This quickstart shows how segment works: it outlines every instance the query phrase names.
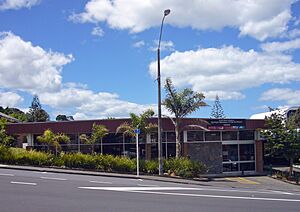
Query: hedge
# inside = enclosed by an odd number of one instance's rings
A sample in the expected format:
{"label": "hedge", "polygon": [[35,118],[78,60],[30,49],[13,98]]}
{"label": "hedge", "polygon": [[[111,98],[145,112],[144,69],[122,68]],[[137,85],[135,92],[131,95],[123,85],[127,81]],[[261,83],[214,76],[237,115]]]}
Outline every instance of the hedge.
{"label": "hedge", "polygon": [[[5,147],[0,145],[0,163],[6,164],[19,165],[46,166],[51,166],[72,168],[101,171],[109,172],[130,173],[136,173],[136,160],[125,157],[96,154],[68,153],[63,152],[56,156],[50,153],[35,151],[37,150],[27,150],[19,148],[13,148]],[[186,158],[174,158],[170,159],[164,160],[164,170],[170,175],[180,176],[186,178],[193,178],[198,176],[201,174],[206,172],[206,167],[200,162],[192,161]],[[148,174],[158,174],[158,160],[140,160],[140,172]]]}

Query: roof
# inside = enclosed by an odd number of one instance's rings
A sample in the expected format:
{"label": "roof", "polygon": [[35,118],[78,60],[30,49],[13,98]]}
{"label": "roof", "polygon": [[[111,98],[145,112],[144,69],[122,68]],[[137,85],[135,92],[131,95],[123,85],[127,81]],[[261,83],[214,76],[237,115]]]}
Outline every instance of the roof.
{"label": "roof", "polygon": [[19,122],[21,121],[17,119],[8,115],[1,112],[0,113],[0,119],[1,117],[6,119],[7,120],[11,122]]}
{"label": "roof", "polygon": [[285,107],[275,110],[267,112],[255,114],[251,116],[250,115],[250,119],[266,119],[264,118],[269,117],[273,114],[277,114],[280,115],[287,116],[288,112],[291,111],[296,110],[300,108],[300,106],[293,106],[289,107]]}
{"label": "roof", "polygon": [[[50,129],[56,133],[76,134],[87,133],[91,133],[93,123],[100,124],[106,126],[110,133],[115,133],[118,126],[125,122],[130,122],[130,119],[107,119],[103,120],[87,120],[75,121],[47,122],[43,122],[11,123],[7,124],[7,132],[10,134],[25,134],[29,133],[38,134],[42,134],[46,129]],[[211,126],[215,127],[215,129],[221,130],[225,128],[230,130],[251,129],[263,128],[265,122],[264,120],[230,119],[222,119],[218,122],[219,119],[213,119],[191,118],[184,118],[182,121],[182,126],[194,126],[187,129],[195,130],[200,128],[195,126],[200,126],[207,129]],[[162,127],[163,131],[174,131],[174,126],[169,118],[162,118]],[[157,118],[152,118],[148,121],[152,123],[157,123]],[[245,127],[239,128],[235,126],[240,124]],[[233,127],[229,129],[228,125]]]}

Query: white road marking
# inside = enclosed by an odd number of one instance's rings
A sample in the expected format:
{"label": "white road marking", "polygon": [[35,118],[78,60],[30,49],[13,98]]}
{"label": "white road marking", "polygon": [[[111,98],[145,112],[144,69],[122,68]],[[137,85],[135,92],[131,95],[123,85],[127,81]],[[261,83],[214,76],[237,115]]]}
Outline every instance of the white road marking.
{"label": "white road marking", "polygon": [[0,176],[16,176],[14,174],[0,173]]}
{"label": "white road marking", "polygon": [[192,188],[176,187],[150,187],[144,186],[146,187],[77,187],[83,189],[100,190],[117,191],[147,191],[168,190],[200,190],[196,188]]}
{"label": "white road marking", "polygon": [[22,182],[11,181],[10,183],[12,184],[16,184],[27,185],[32,185],[36,186],[38,184],[36,183]]}
{"label": "white road marking", "polygon": [[40,177],[41,179],[54,180],[64,181],[68,179],[63,178],[59,178],[49,177]]}
{"label": "white road marking", "polygon": [[136,185],[141,186],[154,187],[160,187],[158,185],[154,185],[146,184],[138,184]]}
{"label": "white road marking", "polygon": [[160,192],[148,191],[136,191],[132,190],[134,191],[129,191],[127,192],[138,193],[153,194],[164,195],[181,196],[200,197],[215,198],[232,199],[236,199],[251,200],[270,201],[275,201],[292,202],[300,202],[300,200],[298,199],[286,199],[268,198],[250,197],[231,196],[214,195],[196,194],[177,193]]}
{"label": "white road marking", "polygon": [[88,182],[93,183],[106,184],[112,184],[112,182],[98,181],[90,181]]}

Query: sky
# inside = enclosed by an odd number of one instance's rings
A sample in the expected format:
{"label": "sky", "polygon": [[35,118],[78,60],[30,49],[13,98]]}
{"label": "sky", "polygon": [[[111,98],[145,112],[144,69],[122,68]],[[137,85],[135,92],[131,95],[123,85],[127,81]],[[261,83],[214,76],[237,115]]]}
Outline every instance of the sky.
{"label": "sky", "polygon": [[[168,76],[178,91],[187,88],[205,94],[205,101],[211,106],[205,107],[190,115],[192,117],[210,117],[211,111],[216,95],[219,95],[226,118],[248,118],[253,114],[267,111],[268,106],[275,108],[279,107],[300,105],[300,0],[169,0],[64,0],[0,0],[0,106],[17,107],[27,112],[34,94],[38,95],[43,108],[50,114],[52,121],[59,114],[72,115],[76,120],[115,117],[128,117],[130,112],[141,113],[149,108],[157,109],[157,47],[161,22],[165,8],[172,12],[165,18],[161,46],[161,68],[162,84]],[[162,99],[166,96],[162,85]],[[169,113],[163,107],[163,114]]]}

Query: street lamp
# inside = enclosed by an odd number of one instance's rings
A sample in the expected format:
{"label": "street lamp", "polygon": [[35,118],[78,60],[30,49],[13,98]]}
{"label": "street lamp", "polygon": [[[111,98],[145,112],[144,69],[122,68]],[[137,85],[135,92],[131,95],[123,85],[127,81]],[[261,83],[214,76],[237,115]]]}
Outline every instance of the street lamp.
{"label": "street lamp", "polygon": [[158,152],[159,170],[159,174],[160,176],[163,175],[163,165],[162,154],[162,150],[161,131],[161,85],[160,66],[160,46],[162,34],[163,25],[165,17],[170,14],[171,10],[170,9],[166,9],[165,11],[164,9],[164,14],[161,25],[157,52],[158,69],[157,73],[158,89]]}

